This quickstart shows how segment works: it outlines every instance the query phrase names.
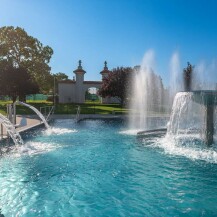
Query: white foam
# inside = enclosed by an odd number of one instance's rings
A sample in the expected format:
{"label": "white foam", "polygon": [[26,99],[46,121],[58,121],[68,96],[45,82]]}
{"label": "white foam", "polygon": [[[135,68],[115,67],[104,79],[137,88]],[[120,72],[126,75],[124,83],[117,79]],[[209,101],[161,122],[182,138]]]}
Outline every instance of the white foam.
{"label": "white foam", "polygon": [[201,147],[196,146],[184,146],[180,144],[180,145],[170,137],[164,137],[166,138],[155,139],[155,141],[152,141],[151,147],[158,147],[163,149],[166,154],[178,156],[183,156],[188,158],[192,160],[202,160],[211,163],[217,163],[217,151],[210,148],[211,149],[205,149]]}
{"label": "white foam", "polygon": [[58,135],[71,133],[75,133],[78,131],[74,129],[60,128],[49,128],[51,129],[46,129],[48,130],[44,131],[45,135],[49,135],[47,136],[54,134]]}
{"label": "white foam", "polygon": [[140,129],[129,129],[127,130],[123,130],[119,132],[119,134],[132,135],[137,135],[137,133],[143,131]]}
{"label": "white foam", "polygon": [[43,153],[52,151],[58,148],[59,146],[56,144],[47,143],[37,142],[30,142],[32,141],[28,142],[23,145],[17,145],[12,147],[10,152],[8,152],[9,155],[15,157],[19,157],[25,155],[34,155]]}

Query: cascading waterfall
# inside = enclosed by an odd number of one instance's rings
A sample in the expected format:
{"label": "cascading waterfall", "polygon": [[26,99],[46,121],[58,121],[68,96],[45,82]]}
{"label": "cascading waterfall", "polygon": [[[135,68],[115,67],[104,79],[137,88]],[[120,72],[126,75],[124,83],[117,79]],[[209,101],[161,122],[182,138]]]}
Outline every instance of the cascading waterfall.
{"label": "cascading waterfall", "polygon": [[209,108],[217,105],[217,92],[213,91],[193,91],[191,92],[183,92],[177,93],[173,103],[173,107],[169,123],[168,125],[167,134],[171,136],[178,137],[193,136],[205,140],[208,145],[213,140],[208,141],[210,134],[214,134],[214,140],[215,138],[217,126],[217,122],[216,107],[212,111],[212,115]]}
{"label": "cascading waterfall", "polygon": [[14,126],[6,117],[1,114],[0,115],[0,124],[1,124],[5,127],[7,132],[10,136],[14,142],[16,146],[17,145],[23,145],[24,143],[20,135],[16,130]]}
{"label": "cascading waterfall", "polygon": [[43,122],[46,128],[49,129],[50,127],[47,122],[46,120],[39,110],[32,106],[23,102],[18,101],[17,103],[21,105],[25,106],[33,110],[40,118]]}
{"label": "cascading waterfall", "polygon": [[[173,105],[172,111],[169,122],[167,132],[168,134],[176,136],[180,134],[186,134],[190,132],[192,130],[194,130],[194,132],[201,132],[204,120],[204,115],[200,115],[203,114],[203,108],[200,104],[196,104],[192,99],[192,95],[194,95],[190,92],[180,92],[176,94]],[[193,110],[195,112],[192,112],[192,108]]]}

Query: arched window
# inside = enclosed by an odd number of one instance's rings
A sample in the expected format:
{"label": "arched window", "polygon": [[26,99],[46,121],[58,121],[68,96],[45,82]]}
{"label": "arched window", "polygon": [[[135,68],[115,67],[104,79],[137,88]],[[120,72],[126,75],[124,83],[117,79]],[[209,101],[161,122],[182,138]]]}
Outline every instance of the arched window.
{"label": "arched window", "polygon": [[98,91],[99,89],[95,87],[91,87],[87,89],[85,93],[85,101],[88,102],[100,102],[101,100],[100,96],[98,95]]}

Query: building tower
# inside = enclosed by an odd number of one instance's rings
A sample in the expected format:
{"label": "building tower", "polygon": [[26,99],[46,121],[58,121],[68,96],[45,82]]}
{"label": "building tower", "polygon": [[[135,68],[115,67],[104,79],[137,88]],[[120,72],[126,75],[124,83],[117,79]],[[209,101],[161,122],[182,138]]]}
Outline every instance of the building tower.
{"label": "building tower", "polygon": [[81,60],[79,60],[79,64],[77,69],[72,72],[74,72],[76,76],[75,93],[76,94],[75,97],[77,103],[84,103],[85,101],[85,94],[82,92],[84,92],[83,88],[84,76],[84,74],[87,72],[83,70],[81,64],[82,63]]}
{"label": "building tower", "polygon": [[[104,67],[102,71],[100,73],[102,76],[102,80],[108,76],[110,72],[108,69],[107,65],[107,61],[104,62]],[[106,104],[104,103],[110,103],[110,100],[107,96],[106,98],[102,98],[102,103]]]}
{"label": "building tower", "polygon": [[107,77],[110,72],[108,69],[107,65],[107,61],[105,61],[104,64],[104,68],[100,73],[102,76],[102,81],[103,79],[103,78]]}

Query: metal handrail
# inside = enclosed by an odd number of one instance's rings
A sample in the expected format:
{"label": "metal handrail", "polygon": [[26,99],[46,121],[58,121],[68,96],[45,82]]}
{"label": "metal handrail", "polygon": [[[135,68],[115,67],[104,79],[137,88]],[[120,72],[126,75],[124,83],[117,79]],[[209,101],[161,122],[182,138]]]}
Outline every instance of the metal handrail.
{"label": "metal handrail", "polygon": [[50,116],[54,114],[54,106],[52,106],[46,118],[46,122],[48,120]]}
{"label": "metal handrail", "polygon": [[77,123],[79,121],[80,113],[80,106],[77,106],[77,110],[76,119],[75,119]]}
{"label": "metal handrail", "polygon": [[46,116],[45,120],[46,118],[46,122],[50,117],[52,114],[53,116],[54,111],[54,106],[43,106],[45,107],[40,107],[40,111],[44,116],[45,118]]}

